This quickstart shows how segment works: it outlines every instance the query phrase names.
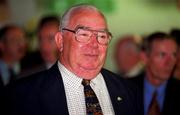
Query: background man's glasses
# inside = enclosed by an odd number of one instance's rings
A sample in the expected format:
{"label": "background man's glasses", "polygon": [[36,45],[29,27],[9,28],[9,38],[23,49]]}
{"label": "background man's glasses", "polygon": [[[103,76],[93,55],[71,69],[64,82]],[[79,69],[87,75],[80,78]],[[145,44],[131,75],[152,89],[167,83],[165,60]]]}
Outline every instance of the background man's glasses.
{"label": "background man's glasses", "polygon": [[75,34],[75,37],[78,42],[86,43],[91,39],[93,35],[95,35],[97,40],[99,44],[106,45],[108,45],[112,37],[111,33],[105,30],[100,31],[94,30],[92,30],[87,27],[76,27],[76,29],[74,30],[69,29],[65,28],[61,29],[64,30],[71,32]]}

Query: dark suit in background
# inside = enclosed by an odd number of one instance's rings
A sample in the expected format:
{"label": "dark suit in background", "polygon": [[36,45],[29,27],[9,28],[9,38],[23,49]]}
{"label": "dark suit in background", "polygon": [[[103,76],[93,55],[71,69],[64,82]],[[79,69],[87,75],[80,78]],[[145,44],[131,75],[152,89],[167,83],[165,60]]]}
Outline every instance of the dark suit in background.
{"label": "dark suit in background", "polygon": [[[0,73],[0,92],[1,92],[4,87],[4,86],[1,75]],[[2,93],[0,93],[0,94],[1,94]]]}
{"label": "dark suit in background", "polygon": [[39,51],[35,51],[37,52],[28,53],[24,59],[23,57],[23,60],[21,62],[21,67],[22,69],[20,75],[19,73],[19,78],[27,77],[28,76],[35,73],[42,71],[47,69],[46,65]]}
{"label": "dark suit in background", "polygon": [[54,15],[49,15],[41,18],[38,23],[37,33],[37,37],[38,47],[37,51],[31,52],[30,51],[22,61],[22,71],[20,75],[20,77],[23,77],[28,76],[34,73],[39,72],[43,70],[49,69],[56,61],[58,57],[58,50],[55,43],[54,37],[57,31],[58,33],[59,29],[59,17],[58,17]]}
{"label": "dark suit in background", "polygon": [[[180,115],[180,109],[179,111],[180,103],[180,81],[179,81],[172,77],[168,80],[167,85],[165,91],[165,96],[163,105],[162,114],[163,115]],[[137,85],[140,90],[141,94],[141,101],[138,102],[142,104],[144,103],[143,98],[144,100],[144,74],[143,74],[139,76],[134,78],[130,78],[129,80],[134,83],[135,83],[136,87]]]}
{"label": "dark suit in background", "polygon": [[[145,115],[149,115],[150,113],[155,112],[159,115],[160,112],[161,114],[162,115],[180,115],[180,109],[179,111],[180,101],[180,81],[174,79],[171,75],[172,72],[176,63],[176,56],[178,48],[175,39],[171,36],[165,33],[161,32],[155,32],[144,39],[143,43],[142,58],[145,64],[145,69],[144,74],[141,75],[135,78],[130,79],[131,81],[135,83],[136,86],[138,86],[141,92],[141,99],[140,103],[144,105],[143,109]],[[156,107],[153,108],[154,103],[152,102],[156,102]],[[155,94],[156,98],[153,98]]]}

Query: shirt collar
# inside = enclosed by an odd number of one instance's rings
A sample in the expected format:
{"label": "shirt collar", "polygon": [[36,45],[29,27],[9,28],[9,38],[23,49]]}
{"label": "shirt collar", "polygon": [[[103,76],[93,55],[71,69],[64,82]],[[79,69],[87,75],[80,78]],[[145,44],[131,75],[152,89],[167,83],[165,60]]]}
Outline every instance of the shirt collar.
{"label": "shirt collar", "polygon": [[[13,67],[11,67],[16,74],[18,74],[20,71],[20,63],[19,62],[15,62],[12,66]],[[0,60],[0,69],[3,73],[3,71],[8,71],[8,67],[9,68],[7,64],[2,60]]]}
{"label": "shirt collar", "polygon": [[61,73],[65,75],[62,75],[63,79],[65,79],[65,81],[63,81],[75,88],[79,88],[81,86],[82,78],[81,78],[77,76],[73,73],[70,71],[63,65],[58,61],[58,66],[61,71],[59,72],[63,72]]}
{"label": "shirt collar", "polygon": [[166,81],[159,86],[157,87],[153,86],[146,78],[145,76],[144,81],[145,81],[144,84],[145,87],[147,92],[151,92],[151,94],[156,90],[159,96],[164,94],[167,82],[168,81]]}
{"label": "shirt collar", "polygon": [[[72,72],[68,70],[65,66],[58,61],[58,66],[61,71],[62,72],[64,72],[62,73],[66,75],[64,76],[62,75],[63,78],[67,80],[64,81],[70,81],[68,82],[66,83],[74,83],[69,85],[71,85],[75,88],[79,88],[81,86],[82,78],[79,77]],[[95,86],[98,84],[101,84],[103,79],[102,75],[100,72],[95,78],[91,80],[90,85]]]}
{"label": "shirt collar", "polygon": [[96,84],[101,84],[103,80],[102,74],[100,72],[95,78],[91,80],[91,84],[94,86],[98,85]]}

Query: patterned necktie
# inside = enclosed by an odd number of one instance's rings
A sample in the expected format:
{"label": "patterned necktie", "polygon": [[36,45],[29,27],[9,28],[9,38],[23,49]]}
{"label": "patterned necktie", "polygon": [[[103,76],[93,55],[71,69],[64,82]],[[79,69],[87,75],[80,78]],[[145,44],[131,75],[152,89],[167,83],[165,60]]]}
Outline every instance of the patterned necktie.
{"label": "patterned necktie", "polygon": [[97,97],[95,93],[91,87],[90,84],[90,80],[87,80],[83,79],[82,84],[84,87],[84,91],[86,106],[86,111],[87,115],[103,115],[99,102]]}
{"label": "patterned necktie", "polygon": [[148,115],[161,115],[160,108],[158,102],[156,98],[157,98],[157,92],[155,91],[153,95],[152,100],[149,106],[148,113]]}

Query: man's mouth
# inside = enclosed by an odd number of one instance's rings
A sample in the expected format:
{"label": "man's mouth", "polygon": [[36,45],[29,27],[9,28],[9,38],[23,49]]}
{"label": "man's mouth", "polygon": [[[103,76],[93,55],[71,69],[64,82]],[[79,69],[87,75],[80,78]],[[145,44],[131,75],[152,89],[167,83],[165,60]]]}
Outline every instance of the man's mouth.
{"label": "man's mouth", "polygon": [[97,57],[99,55],[97,54],[85,54],[85,56],[93,57]]}

